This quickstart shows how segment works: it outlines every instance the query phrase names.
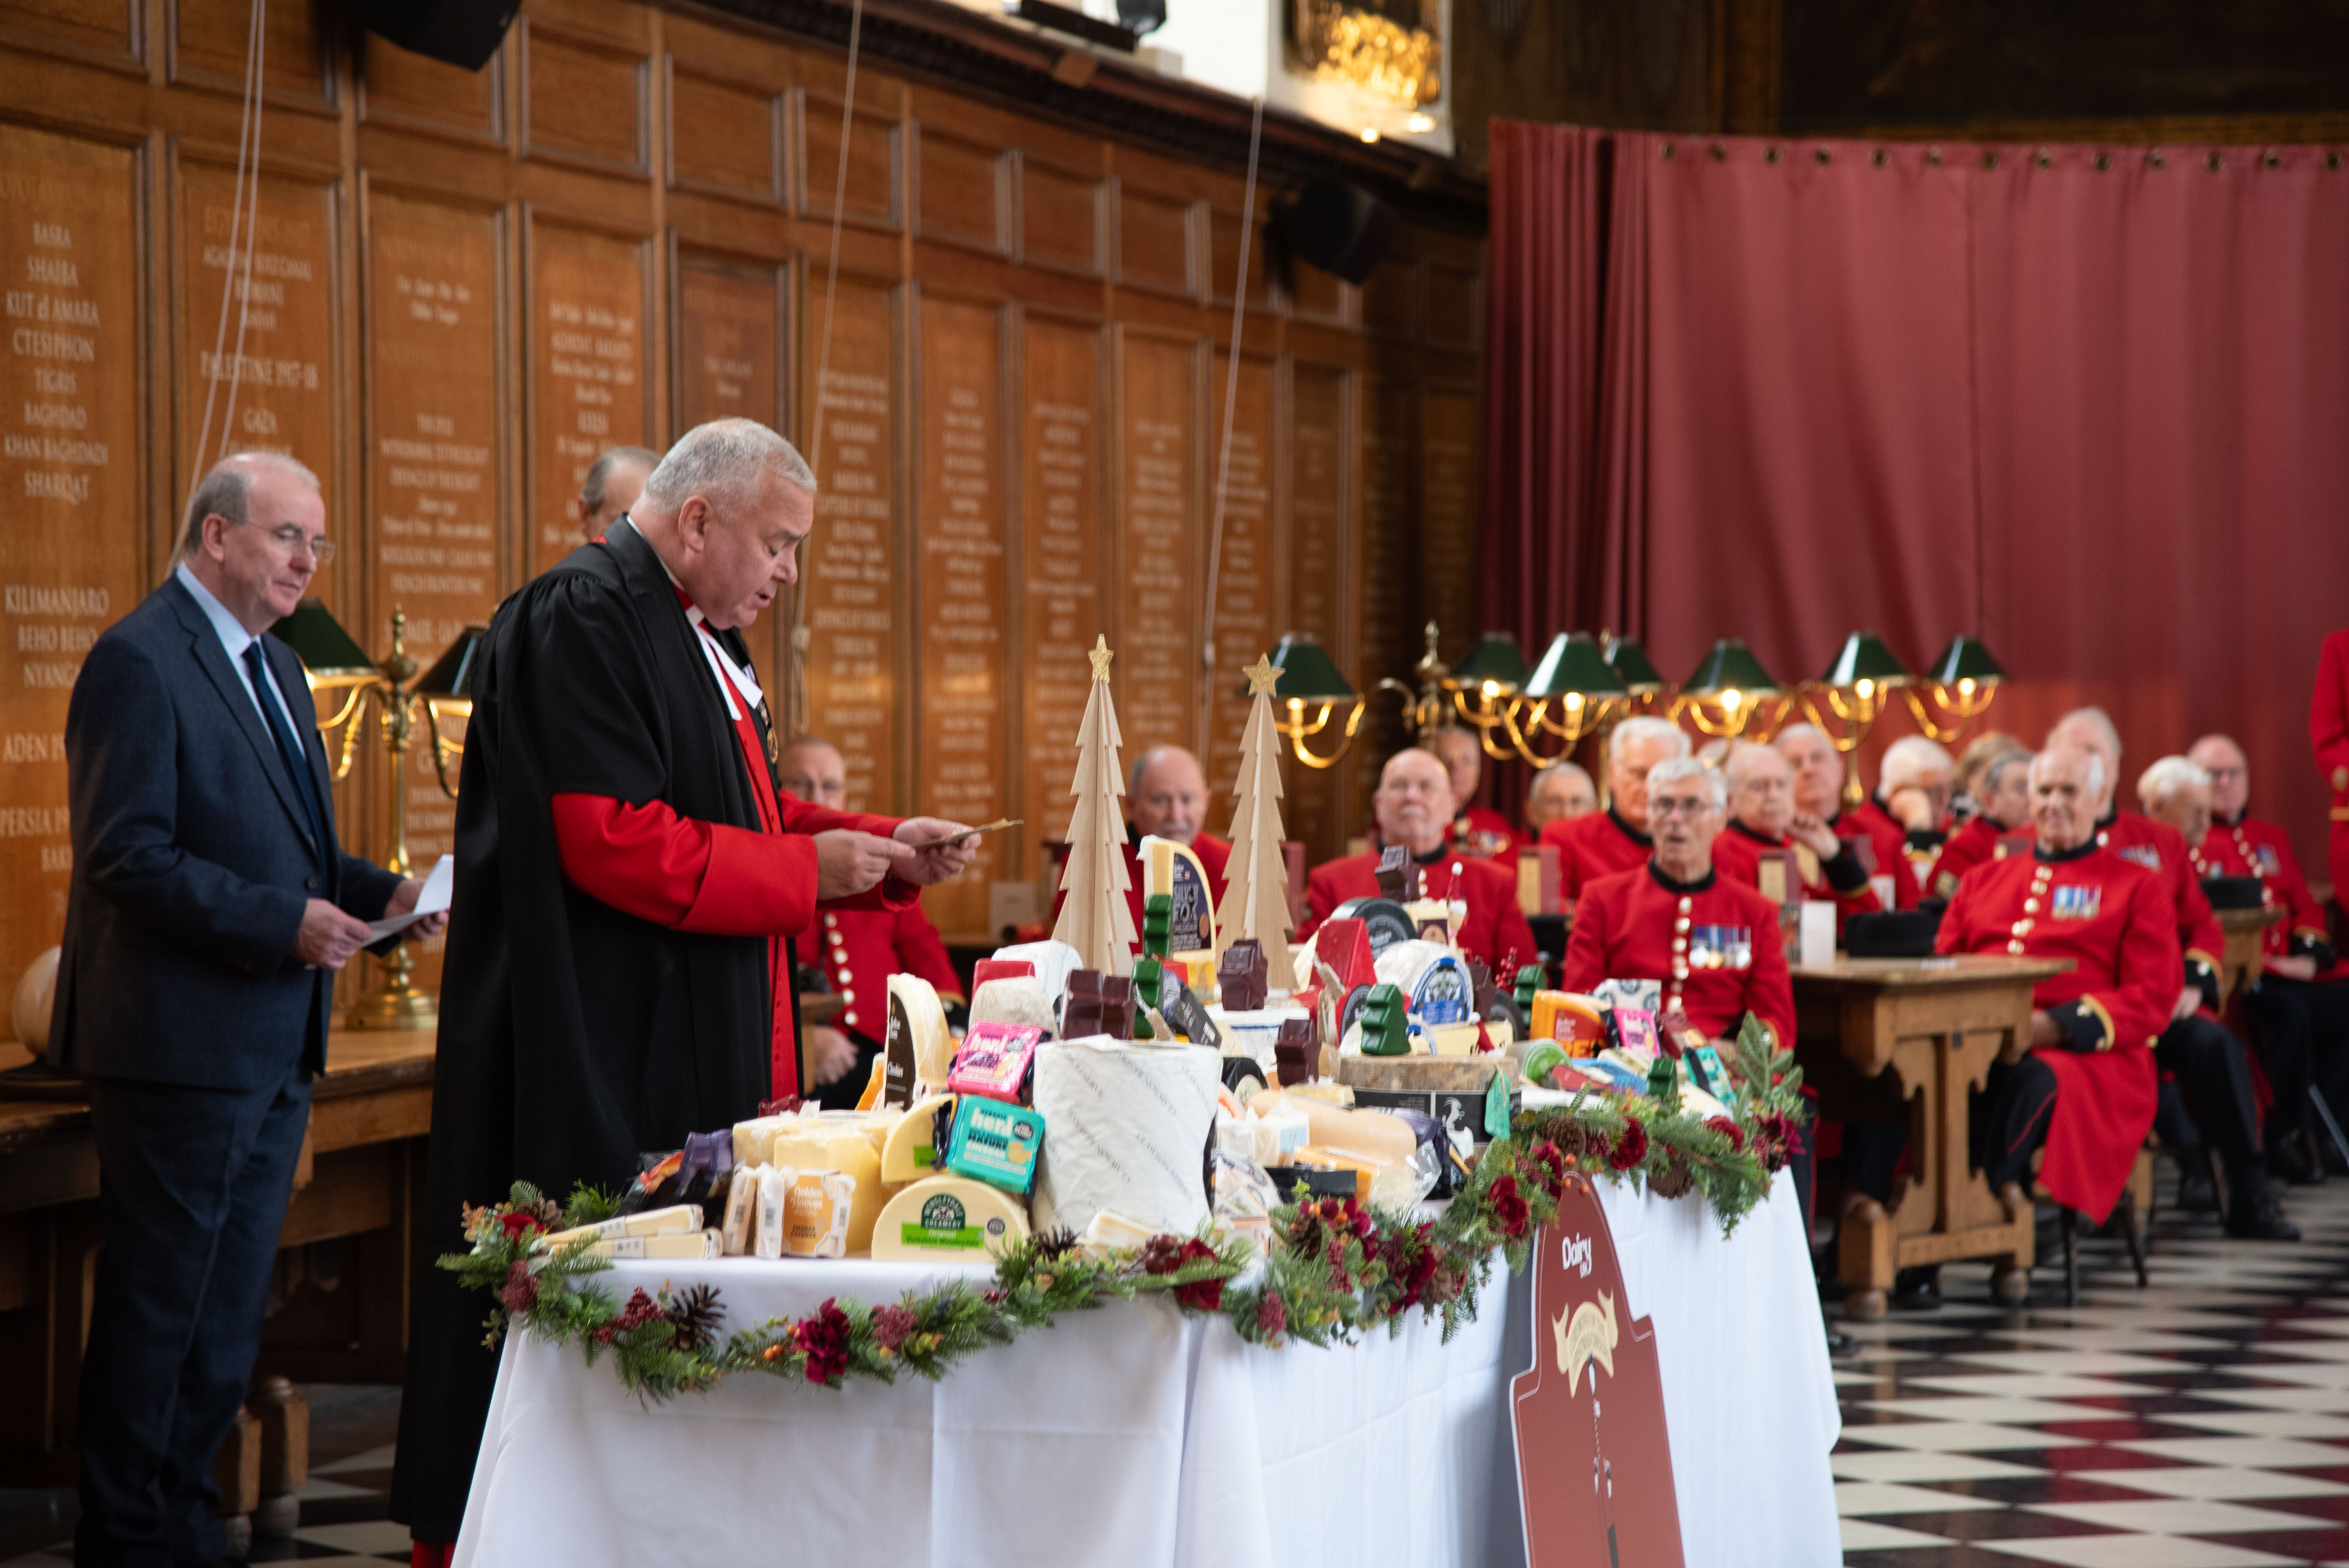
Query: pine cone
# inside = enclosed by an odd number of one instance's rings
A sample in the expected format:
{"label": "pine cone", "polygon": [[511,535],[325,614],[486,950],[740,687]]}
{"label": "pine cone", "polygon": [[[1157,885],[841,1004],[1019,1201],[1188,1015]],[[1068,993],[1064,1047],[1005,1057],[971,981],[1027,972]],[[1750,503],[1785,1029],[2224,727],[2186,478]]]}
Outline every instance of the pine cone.
{"label": "pine cone", "polygon": [[1038,1234],[1035,1239],[1035,1248],[1040,1258],[1049,1261],[1059,1261],[1075,1251],[1079,1243],[1077,1233],[1066,1226],[1054,1226]]}
{"label": "pine cone", "polygon": [[1687,1194],[1695,1186],[1692,1171],[1684,1161],[1675,1156],[1663,1172],[1652,1178],[1648,1184],[1651,1191],[1667,1199],[1677,1199]]}
{"label": "pine cone", "polygon": [[675,1329],[674,1342],[678,1349],[698,1351],[711,1346],[723,1316],[716,1287],[706,1283],[687,1288],[669,1307],[665,1315]]}

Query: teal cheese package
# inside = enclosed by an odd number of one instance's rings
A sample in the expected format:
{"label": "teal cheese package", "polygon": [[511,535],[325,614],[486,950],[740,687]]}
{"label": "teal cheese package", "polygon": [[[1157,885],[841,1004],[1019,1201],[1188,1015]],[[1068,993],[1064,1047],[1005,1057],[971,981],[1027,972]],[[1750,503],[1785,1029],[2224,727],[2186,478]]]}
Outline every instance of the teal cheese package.
{"label": "teal cheese package", "polygon": [[1045,1133],[1045,1118],[1034,1109],[974,1096],[964,1096],[957,1105],[945,1165],[947,1171],[1019,1194],[1028,1194],[1033,1184]]}

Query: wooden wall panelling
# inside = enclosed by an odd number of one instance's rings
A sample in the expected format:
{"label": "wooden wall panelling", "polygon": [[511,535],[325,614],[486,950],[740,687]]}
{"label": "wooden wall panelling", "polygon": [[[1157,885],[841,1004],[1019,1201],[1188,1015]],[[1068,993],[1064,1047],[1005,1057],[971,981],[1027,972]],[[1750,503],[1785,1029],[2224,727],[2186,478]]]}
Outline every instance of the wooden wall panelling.
{"label": "wooden wall panelling", "polygon": [[[1357,614],[1359,653],[1349,677],[1365,692],[1388,675],[1408,682],[1423,646],[1419,597],[1415,591],[1417,513],[1413,447],[1416,438],[1413,389],[1407,380],[1381,373],[1364,377],[1359,418],[1360,512]],[[1394,700],[1374,695],[1356,748],[1361,753],[1354,776],[1356,800],[1373,789],[1382,761],[1406,739]]]}
{"label": "wooden wall panelling", "polygon": [[15,895],[0,903],[0,976],[19,975],[37,953],[60,939],[71,864],[63,730],[73,679],[96,636],[144,594],[146,490],[140,412],[143,348],[140,260],[146,253],[138,150],[0,125],[0,273],[6,354],[0,356],[0,405],[11,416],[0,455],[0,489],[9,499],[9,522],[0,538],[0,878]]}
{"label": "wooden wall panelling", "polygon": [[1119,657],[1112,672],[1127,765],[1151,747],[1170,744],[1202,750],[1199,692],[1202,556],[1201,490],[1202,343],[1143,332],[1123,323],[1115,329],[1118,474],[1115,575],[1118,592],[1110,636]]}
{"label": "wooden wall panelling", "polygon": [[780,207],[790,200],[786,134],[790,97],[782,83],[686,58],[673,50],[664,56],[665,177],[670,187]]}
{"label": "wooden wall panelling", "polygon": [[0,45],[60,55],[91,64],[145,74],[147,51],[145,0],[0,0]]}
{"label": "wooden wall panelling", "polygon": [[916,121],[911,129],[914,227],[916,237],[1009,257],[1014,251],[1013,191],[1017,155],[1006,147],[950,129],[951,123],[927,124]]}
{"label": "wooden wall panelling", "polygon": [[646,377],[650,261],[648,244],[545,222],[526,211],[526,325],[530,442],[527,472],[524,575],[543,571],[581,542],[567,509],[595,457],[611,445],[653,445],[655,433]]}
{"label": "wooden wall panelling", "polygon": [[373,33],[356,33],[353,39],[357,110],[360,121],[493,146],[504,146],[507,139],[504,83],[508,73],[505,46],[481,71],[471,71],[403,49]]}
{"label": "wooden wall panelling", "polygon": [[641,42],[524,16],[518,19],[508,41],[520,52],[523,149],[525,157],[569,161],[598,170],[649,173],[651,88],[649,55]]}
{"label": "wooden wall panelling", "polygon": [[844,191],[841,183],[840,158],[845,81],[842,71],[828,61],[809,60],[806,83],[795,91],[793,142],[799,150],[797,208],[802,217],[830,222],[837,191],[844,222],[893,231],[904,226],[906,207],[903,83],[860,72],[849,138]]}
{"label": "wooden wall panelling", "polygon": [[819,275],[809,276],[803,307],[810,340],[800,362],[811,390],[803,397],[810,426],[804,446],[819,481],[815,526],[802,565],[806,706],[791,728],[822,736],[840,748],[846,768],[848,810],[889,810],[905,798],[900,770],[908,638],[901,636],[897,562],[903,556],[897,500],[904,491],[901,432],[901,290],[885,278],[843,273],[833,291],[828,363],[818,368],[825,288]]}
{"label": "wooden wall panelling", "polygon": [[[1205,749],[1199,755],[1213,798],[1206,824],[1220,835],[1228,824],[1243,728],[1250,709],[1241,671],[1274,648],[1288,616],[1288,575],[1276,500],[1275,377],[1273,362],[1243,350],[1231,412],[1229,456],[1224,456],[1223,431],[1231,356],[1219,351],[1213,359],[1205,528],[1215,585],[1213,624],[1201,623],[1216,656],[1206,675]],[[1217,482],[1223,487],[1220,552],[1215,542]]]}
{"label": "wooden wall panelling", "polygon": [[[331,113],[336,108],[338,74],[335,58],[335,28],[324,21],[334,14],[326,5],[282,2],[266,8],[263,68],[268,105]],[[247,70],[251,7],[245,0],[159,0],[166,8],[168,76],[171,81],[241,94]]]}
{"label": "wooden wall panelling", "polygon": [[[363,417],[367,616],[345,623],[370,652],[387,648],[391,614],[404,612],[407,652],[426,668],[468,624],[486,624],[502,594],[500,540],[509,465],[503,422],[512,387],[502,348],[508,337],[501,281],[506,266],[503,214],[378,191],[363,190],[366,397]],[[440,789],[426,735],[420,735],[405,774],[404,823],[411,862],[425,870],[453,847],[454,805]]]}
{"label": "wooden wall panelling", "polygon": [[1048,910],[1052,896],[1041,844],[1066,838],[1072,808],[1070,787],[1075,772],[1077,737],[1092,681],[1087,652],[1105,631],[1103,464],[1102,335],[1098,327],[1030,315],[1023,320],[1021,527],[1019,534],[1021,657],[1024,852],[1019,877],[1039,882],[1039,906]]}
{"label": "wooden wall panelling", "polygon": [[1275,263],[1291,315],[1298,319],[1350,328],[1360,323],[1360,290],[1328,273],[1293,257],[1286,257]]}
{"label": "wooden wall panelling", "polygon": [[[1288,484],[1290,589],[1286,629],[1310,633],[1358,688],[1367,685],[1357,666],[1353,602],[1346,584],[1346,537],[1350,531],[1354,487],[1347,469],[1350,399],[1347,371],[1318,364],[1293,361],[1288,378]],[[1309,864],[1340,854],[1346,835],[1338,771],[1309,769],[1293,761],[1287,769],[1288,794],[1283,820],[1290,837],[1306,844]],[[1307,743],[1315,755],[1326,756],[1336,748],[1346,715],[1334,711],[1332,729]],[[1309,722],[1319,709],[1306,711]]]}
{"label": "wooden wall panelling", "polygon": [[[1005,816],[1009,793],[1006,763],[1008,630],[1006,474],[1004,470],[1002,329],[1000,306],[924,290],[919,298],[913,468],[916,477],[911,583],[916,634],[916,810],[974,824]],[[988,883],[1011,880],[1012,846],[998,836],[985,839],[971,868],[924,894],[932,921],[952,940],[984,941],[989,938]]]}
{"label": "wooden wall panelling", "polygon": [[1097,147],[1077,147],[1061,152],[1030,144],[1019,149],[1016,189],[1018,255],[1028,265],[1064,271],[1086,277],[1102,276],[1111,244],[1112,187],[1102,172]]}
{"label": "wooden wall panelling", "polygon": [[1464,655],[1482,631],[1480,563],[1476,545],[1481,479],[1477,395],[1473,387],[1423,384],[1420,394],[1418,578],[1422,617],[1438,622],[1446,660]]}
{"label": "wooden wall panelling", "polygon": [[[668,270],[672,296],[673,436],[721,417],[750,418],[787,432],[791,427],[787,397],[789,266],[759,265],[673,249]],[[779,657],[778,623],[788,606],[781,600],[744,632],[763,686],[780,694],[786,673]]]}

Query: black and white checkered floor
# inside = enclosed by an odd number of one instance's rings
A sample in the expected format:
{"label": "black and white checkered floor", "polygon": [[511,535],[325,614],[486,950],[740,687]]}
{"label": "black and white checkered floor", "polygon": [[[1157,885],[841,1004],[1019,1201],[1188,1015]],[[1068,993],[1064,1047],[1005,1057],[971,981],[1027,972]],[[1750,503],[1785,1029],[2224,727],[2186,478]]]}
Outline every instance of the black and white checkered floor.
{"label": "black and white checkered floor", "polygon": [[2349,1564],[2349,1180],[2318,1188],[2292,1190],[2285,1206],[2305,1238],[2296,1245],[2227,1241],[2215,1223],[2162,1213],[2150,1264],[2151,1288],[2139,1291],[2117,1240],[2084,1243],[2082,1305],[2064,1309],[2057,1270],[2038,1269],[2033,1306],[2017,1314],[1991,1305],[1982,1264],[1945,1268],[1943,1309],[1842,1326],[1863,1348],[1836,1362],[1845,1430],[1832,1461],[1850,1568],[2013,1568],[2033,1562],[2073,1568],[2256,1568],[2289,1564]]}

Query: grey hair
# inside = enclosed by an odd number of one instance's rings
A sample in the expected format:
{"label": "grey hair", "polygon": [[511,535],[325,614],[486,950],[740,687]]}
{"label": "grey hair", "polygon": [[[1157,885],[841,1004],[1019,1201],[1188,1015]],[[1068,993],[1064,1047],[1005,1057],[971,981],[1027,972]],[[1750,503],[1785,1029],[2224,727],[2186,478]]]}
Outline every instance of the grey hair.
{"label": "grey hair", "polygon": [[1742,783],[1750,763],[1757,762],[1765,758],[1783,768],[1788,766],[1772,747],[1759,743],[1740,741],[1731,750],[1723,771],[1732,785]]}
{"label": "grey hair", "polygon": [[1806,722],[1798,722],[1787,726],[1777,733],[1772,743],[1774,748],[1781,748],[1789,740],[1806,737],[1814,738],[1833,747],[1833,743],[1826,734],[1815,725]]}
{"label": "grey hair", "polygon": [[625,461],[632,461],[642,465],[649,474],[661,461],[660,454],[639,446],[619,446],[603,451],[592,462],[583,480],[579,499],[583,517],[591,518],[602,510],[606,499],[606,487],[614,469]]}
{"label": "grey hair", "polygon": [[289,455],[256,450],[234,454],[222,459],[207,472],[191,495],[175,557],[179,561],[191,558],[201,543],[202,523],[208,516],[218,514],[235,525],[248,521],[252,471],[264,469],[287,474],[316,491],[322,488],[315,472]]}
{"label": "grey hair", "polygon": [[1944,748],[1922,735],[1909,735],[1899,739],[1888,748],[1879,768],[1879,786],[1887,791],[1916,782],[1922,775],[1937,771],[1946,775],[1953,767],[1953,758]]}
{"label": "grey hair", "polygon": [[2001,775],[2012,767],[2019,765],[2028,767],[2033,754],[2016,749],[2000,753],[1982,768],[1977,778],[1975,795],[1977,799],[1996,790]]}
{"label": "grey hair", "polygon": [[1691,745],[1687,733],[1669,720],[1651,716],[1638,716],[1622,720],[1615,728],[1609,741],[1609,758],[1611,762],[1621,756],[1627,745],[1644,738],[1670,740],[1675,748],[1670,759],[1684,759],[1690,756]]}
{"label": "grey hair", "polygon": [[1138,796],[1141,781],[1151,767],[1166,757],[1179,755],[1191,759],[1197,766],[1196,758],[1185,748],[1177,746],[1166,745],[1148,748],[1138,756],[1129,770],[1126,792],[1130,799]]}
{"label": "grey hair", "polygon": [[1576,762],[1562,759],[1547,765],[1535,772],[1528,785],[1527,797],[1529,800],[1536,797],[1544,780],[1554,776],[1563,776],[1579,779],[1585,787],[1592,790],[1595,798],[1596,787],[1587,769]]}
{"label": "grey hair", "polygon": [[1713,809],[1726,809],[1727,785],[1721,772],[1692,758],[1683,756],[1658,763],[1648,772],[1647,784],[1651,796],[1657,787],[1684,778],[1696,779],[1705,783]]}
{"label": "grey hair", "polygon": [[[2105,767],[2101,755],[2085,748],[2075,748],[2088,761],[2087,790],[2093,796],[2101,798],[2106,783]],[[2044,764],[2056,754],[2054,748],[2049,748],[2033,755],[2030,760],[2030,778],[2034,784]]]}
{"label": "grey hair", "polygon": [[2117,727],[2107,713],[2099,707],[2088,706],[2073,710],[2061,717],[2049,732],[2051,738],[2076,722],[2093,727],[2107,743],[2116,762],[2126,753]]}
{"label": "grey hair", "polygon": [[2140,774],[2136,789],[2142,805],[2176,799],[2183,790],[2193,788],[2208,788],[2211,782],[2209,773],[2184,755],[2171,755],[2158,758]]}
{"label": "grey hair", "polygon": [[767,426],[747,418],[724,418],[699,425],[681,437],[659,460],[646,481],[642,496],[667,513],[675,511],[698,494],[721,511],[738,511],[756,504],[763,475],[769,471],[812,497],[818,491],[815,479],[806,461],[791,443]]}

